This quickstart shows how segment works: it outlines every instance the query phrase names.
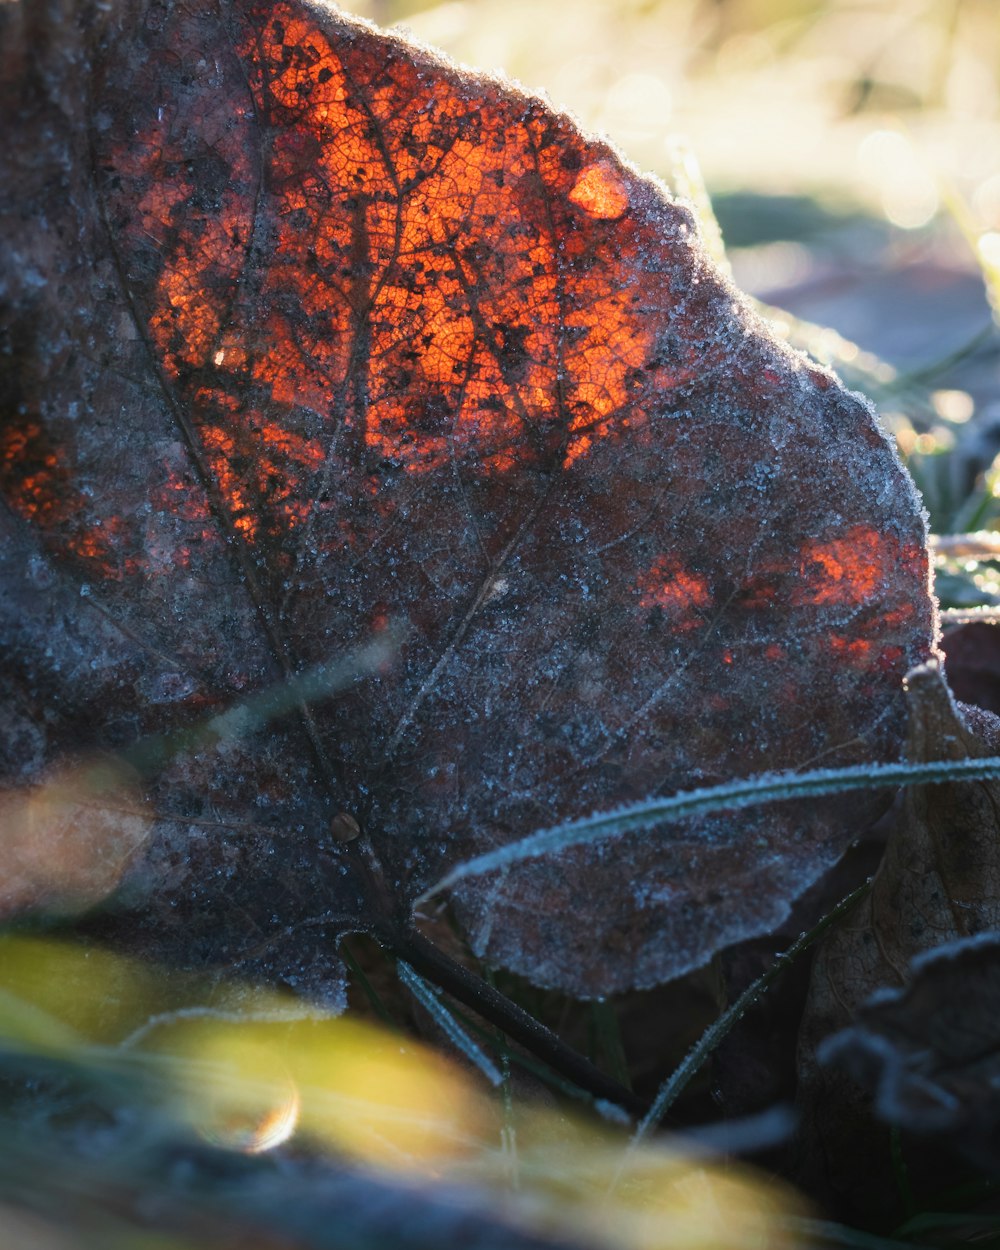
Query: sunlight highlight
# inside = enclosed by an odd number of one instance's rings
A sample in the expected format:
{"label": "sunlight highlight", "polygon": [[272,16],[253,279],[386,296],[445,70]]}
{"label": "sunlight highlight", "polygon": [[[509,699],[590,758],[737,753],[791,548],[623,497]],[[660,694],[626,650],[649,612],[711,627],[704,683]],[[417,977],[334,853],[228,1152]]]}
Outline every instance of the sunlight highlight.
{"label": "sunlight highlight", "polygon": [[583,170],[569,194],[569,200],[591,217],[610,220],[620,217],[628,207],[629,201],[627,191],[621,179],[608,163],[596,163]]}
{"label": "sunlight highlight", "polygon": [[902,229],[915,230],[927,225],[938,211],[940,204],[939,192],[927,164],[908,137],[896,130],[878,129],[868,134],[858,148],[858,160],[863,177],[878,195],[883,211],[888,220]]}

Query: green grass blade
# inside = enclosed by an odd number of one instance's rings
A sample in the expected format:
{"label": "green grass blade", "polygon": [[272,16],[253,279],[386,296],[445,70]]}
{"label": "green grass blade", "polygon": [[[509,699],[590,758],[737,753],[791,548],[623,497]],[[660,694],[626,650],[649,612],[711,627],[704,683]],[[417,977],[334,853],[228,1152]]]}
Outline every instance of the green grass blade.
{"label": "green grass blade", "polygon": [[913,1250],[913,1243],[907,1243],[869,1233],[830,1221],[812,1219],[801,1217],[787,1217],[781,1221],[784,1228],[799,1235],[811,1245],[829,1245],[845,1247],[849,1250],[900,1250],[904,1247]]}

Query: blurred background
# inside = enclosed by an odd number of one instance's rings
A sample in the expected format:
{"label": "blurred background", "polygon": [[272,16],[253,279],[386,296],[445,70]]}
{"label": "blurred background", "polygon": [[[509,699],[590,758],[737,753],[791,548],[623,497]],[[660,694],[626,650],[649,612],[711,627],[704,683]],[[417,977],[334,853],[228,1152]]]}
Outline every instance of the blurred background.
{"label": "blurred background", "polygon": [[[934,530],[944,535],[1000,525],[1000,487],[993,463],[1000,448],[1000,340],[991,311],[1000,303],[1000,7],[995,0],[575,0],[355,0],[351,10],[386,26],[398,25],[470,66],[508,74],[576,116],[585,128],[607,134],[633,163],[662,177],[674,191],[710,200],[737,284],[767,305],[783,310],[783,331],[876,400],[924,494]],[[1000,581],[991,565],[969,570],[966,557],[941,580],[946,603],[1000,603]]]}

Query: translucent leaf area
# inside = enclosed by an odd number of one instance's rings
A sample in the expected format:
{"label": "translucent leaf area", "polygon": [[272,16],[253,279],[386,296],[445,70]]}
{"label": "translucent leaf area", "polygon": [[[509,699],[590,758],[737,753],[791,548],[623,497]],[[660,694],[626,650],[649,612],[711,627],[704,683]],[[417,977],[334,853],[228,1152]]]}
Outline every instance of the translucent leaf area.
{"label": "translucent leaf area", "polygon": [[[842,766],[898,758],[904,717],[900,678],[934,646],[924,527],[914,492],[867,404],[775,340],[709,258],[690,208],[534,96],[448,66],[424,50],[302,0],[193,6],[164,0],[137,23],[112,14],[94,47],[54,71],[76,109],[24,113],[39,142],[11,156],[26,202],[11,226],[17,398],[0,436],[2,623],[10,654],[3,699],[15,729],[5,765],[14,785],[30,787],[66,752],[129,750],[146,735],[180,733],[285,682],[302,695],[285,715],[220,732],[212,748],[175,751],[146,773],[138,833],[116,873],[119,938],[165,959],[240,968],[339,1001],[338,934],[368,928],[392,945],[415,896],[460,861],[598,810],[776,769]],[[701,964],[723,945],[770,930],[879,807],[879,796],[853,796],[702,818],[521,865],[456,893],[456,913],[475,953],[535,980],[585,997],[656,984]],[[295,684],[303,673],[359,654],[389,631],[397,643],[321,699]]]}

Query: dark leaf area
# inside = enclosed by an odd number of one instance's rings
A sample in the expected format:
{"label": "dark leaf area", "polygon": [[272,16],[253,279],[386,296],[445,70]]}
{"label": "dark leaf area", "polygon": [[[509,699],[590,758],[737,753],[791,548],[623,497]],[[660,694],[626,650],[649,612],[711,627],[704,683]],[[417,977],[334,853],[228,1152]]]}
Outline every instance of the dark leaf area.
{"label": "dark leaf area", "polygon": [[923,1136],[944,1136],[980,1166],[1000,1173],[1000,1018],[996,1006],[1000,999],[1000,935],[994,932],[964,938],[935,948],[911,964],[905,988],[874,995],[858,1012],[856,1025],[826,1040],[819,1054],[824,1063],[847,1070],[857,1082],[875,1096],[875,1110],[886,1121]]}
{"label": "dark leaf area", "polygon": [[[975,1087],[977,1064],[984,1063],[987,1076],[994,1062],[980,1016],[996,1017],[996,994],[986,993],[996,952],[984,937],[1000,928],[1000,846],[996,781],[914,788],[905,793],[869,896],[827,936],[817,952],[799,1040],[799,1100],[802,1113],[802,1178],[852,1214],[885,1212],[895,1206],[896,1194],[886,1130],[873,1119],[872,1091],[879,1089],[878,1111],[898,1129],[931,1130],[930,1116],[921,1124],[908,1094],[896,1100],[889,1089],[905,1084],[913,1096],[920,1081],[943,1082],[941,1097],[958,1099],[952,1123],[933,1126],[947,1138],[962,1136],[983,1162],[995,1162],[984,1127],[996,1110]],[[917,760],[997,755],[1000,723],[990,712],[955,703],[938,667],[929,665],[910,673],[907,685],[912,717],[907,757]],[[829,1039],[851,1025],[878,1045],[885,1073],[873,1062],[854,1068],[864,1079],[854,1080],[851,1064],[819,1064]],[[912,1159],[920,1185],[940,1185],[941,1157],[918,1150]],[[943,990],[946,981],[950,1000],[931,1011],[928,996]],[[897,1017],[909,1040],[892,1031]],[[976,951],[953,960],[946,952]],[[975,1141],[967,1134],[976,1125]]]}
{"label": "dark leaf area", "polygon": [[940,645],[946,657],[948,682],[957,699],[980,707],[995,714],[1000,713],[1000,632],[994,623],[973,621],[946,631]]}
{"label": "dark leaf area", "polygon": [[[864,402],[775,340],[706,257],[690,210],[541,102],[501,82],[461,73],[400,40],[306,3],[192,5],[163,1],[97,16],[75,49],[41,46],[3,66],[7,109],[23,137],[5,152],[5,404],[0,446],[3,672],[9,784],[25,788],[65,754],[128,749],[145,735],[182,729],[400,627],[404,636],[391,659],[334,694],[202,751],[179,752],[141,784],[152,820],[142,850],[128,856],[116,932],[151,954],[237,969],[338,995],[337,935],[360,929],[398,946],[412,896],[461,858],[600,808],[761,770],[897,757],[905,718],[900,679],[933,646],[923,522],[913,490]],[[676,978],[731,942],[773,929],[880,805],[866,797],[712,818],[519,867],[459,891],[454,907],[476,955],[584,998]]]}

